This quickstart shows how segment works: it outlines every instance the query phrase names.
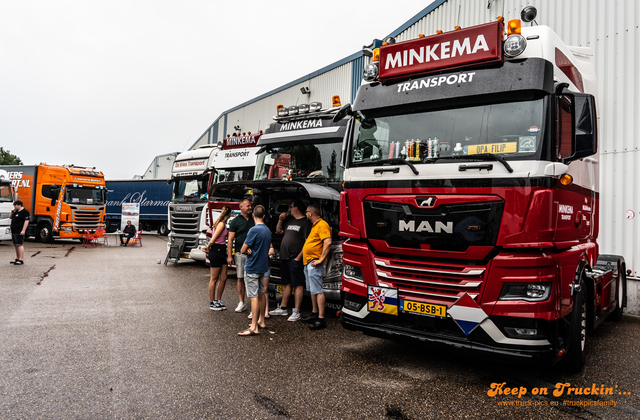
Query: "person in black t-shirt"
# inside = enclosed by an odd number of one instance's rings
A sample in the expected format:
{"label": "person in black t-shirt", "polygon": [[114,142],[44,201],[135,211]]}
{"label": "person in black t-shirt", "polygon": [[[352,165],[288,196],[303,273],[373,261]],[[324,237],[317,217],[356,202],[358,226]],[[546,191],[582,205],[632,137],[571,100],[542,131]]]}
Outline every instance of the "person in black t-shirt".
{"label": "person in black t-shirt", "polygon": [[24,248],[23,244],[29,220],[30,213],[23,207],[23,203],[21,200],[17,200],[13,203],[15,208],[10,212],[11,225],[12,241],[15,247],[16,253],[16,260],[9,262],[12,264],[19,265],[23,265]]}
{"label": "person in black t-shirt", "polygon": [[304,292],[305,281],[304,268],[302,261],[302,248],[311,229],[311,222],[305,217],[306,206],[300,200],[294,200],[290,206],[291,215],[284,213],[280,214],[276,229],[275,234],[284,234],[280,247],[281,273],[281,280],[284,285],[282,301],[278,308],[268,313],[271,315],[278,315],[287,316],[288,312],[287,307],[292,288],[293,287],[295,292],[294,297],[294,301],[295,305],[291,315],[287,320],[292,322],[300,320],[300,309]]}
{"label": "person in black t-shirt", "polygon": [[[127,246],[131,238],[133,238],[136,234],[136,230],[135,226],[133,226],[130,220],[128,220],[126,225],[123,230],[123,234],[120,234],[120,246]],[[126,243],[122,240],[126,237]]]}

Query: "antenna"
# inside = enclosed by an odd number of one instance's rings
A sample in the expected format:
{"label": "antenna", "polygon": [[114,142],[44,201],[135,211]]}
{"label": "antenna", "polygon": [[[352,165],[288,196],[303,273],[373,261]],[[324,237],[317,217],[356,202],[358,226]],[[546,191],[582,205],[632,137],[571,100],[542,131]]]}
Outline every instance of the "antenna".
{"label": "antenna", "polygon": [[259,120],[258,125],[258,127],[256,131],[259,133],[260,129],[261,120]]}
{"label": "antenna", "polygon": [[461,5],[459,5],[458,15],[456,25],[458,27],[460,26],[460,22],[459,21],[460,17]]}
{"label": "antenna", "polygon": [[184,151],[184,149],[185,149],[187,145],[190,140],[191,136],[190,135],[187,141],[183,147],[182,151]]}

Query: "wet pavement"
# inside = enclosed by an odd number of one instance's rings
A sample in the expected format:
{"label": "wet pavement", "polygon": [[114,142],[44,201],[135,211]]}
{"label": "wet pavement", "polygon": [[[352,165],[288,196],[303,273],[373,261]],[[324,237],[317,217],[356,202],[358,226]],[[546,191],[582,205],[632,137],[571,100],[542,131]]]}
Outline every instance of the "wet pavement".
{"label": "wet pavement", "polygon": [[[589,339],[587,367],[574,376],[559,369],[493,364],[476,358],[431,351],[417,344],[393,342],[343,330],[335,316],[328,319],[328,329],[310,332],[303,324],[287,322],[286,317],[272,317],[257,337],[240,337],[235,334],[248,326],[247,313],[234,313],[237,302],[234,277],[229,279],[223,299],[229,310],[216,312],[208,310],[208,269],[199,263],[181,261],[177,268],[157,263],[166,256],[166,237],[143,235],[143,247],[83,248],[79,242],[59,241],[51,245],[26,241],[25,266],[9,265],[15,254],[11,243],[0,244],[0,419],[127,419],[150,418],[185,419],[236,418],[243,419],[286,418],[298,419],[551,418],[613,419],[640,418],[640,318],[625,315],[620,323],[604,322]],[[572,388],[610,390],[612,395],[553,396],[557,383],[570,383]],[[523,395],[487,395],[493,383],[516,389]]]}

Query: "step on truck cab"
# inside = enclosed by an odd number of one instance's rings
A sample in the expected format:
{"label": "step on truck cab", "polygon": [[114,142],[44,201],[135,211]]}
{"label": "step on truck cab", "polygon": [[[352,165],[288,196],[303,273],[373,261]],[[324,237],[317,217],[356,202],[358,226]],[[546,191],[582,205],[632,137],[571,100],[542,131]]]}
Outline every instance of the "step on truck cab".
{"label": "step on truck cab", "polygon": [[523,27],[520,20],[497,22],[382,46],[373,52],[373,62],[364,69],[365,83],[359,88],[353,108],[345,106],[338,115],[353,115],[344,143],[345,188],[341,198],[340,235],[347,238],[343,244],[343,309],[340,321],[345,328],[383,337],[409,337],[449,349],[467,349],[485,356],[509,357],[552,364],[564,358],[571,370],[579,370],[585,363],[586,336],[606,317],[620,318],[625,300],[625,262],[621,256],[600,256],[597,240],[599,208],[596,99],[597,90],[591,49],[566,46],[548,26]]}
{"label": "step on truck cab", "polygon": [[14,195],[15,192],[13,188],[12,183],[9,179],[9,173],[5,170],[0,170],[0,241],[10,241],[12,240],[9,215],[13,209]]}
{"label": "step on truck cab", "polygon": [[249,197],[255,206],[261,203],[267,210],[266,225],[270,228],[276,253],[270,260],[271,275],[269,286],[270,298],[275,299],[277,293],[283,290],[280,271],[279,249],[282,235],[276,235],[275,230],[280,214],[288,212],[292,200],[300,199],[307,205],[314,203],[320,206],[323,218],[332,227],[333,240],[323,287],[327,302],[327,307],[340,309],[340,286],[342,267],[342,252],[338,221],[340,191],[342,191],[342,168],[340,164],[341,149],[348,118],[334,124],[332,120],[340,106],[340,100],[337,95],[332,98],[332,107],[324,108],[320,102],[287,107],[279,105],[273,122],[265,130],[258,142],[257,160],[254,180],[241,182],[219,182],[212,190],[210,195],[238,199]]}
{"label": "step on truck cab", "polygon": [[201,250],[207,245],[206,233],[208,228],[207,214],[208,192],[209,180],[214,170],[213,163],[215,153],[220,149],[215,145],[204,145],[196,149],[180,153],[176,158],[173,164],[171,178],[169,182],[173,184],[171,202],[168,207],[169,239],[167,246],[167,252],[176,238],[184,239],[184,250],[182,258],[189,258],[199,261],[205,261],[206,254]]}
{"label": "step on truck cab", "polygon": [[39,241],[50,242],[55,238],[68,239],[81,239],[85,231],[93,233],[98,228],[105,227],[105,212],[106,192],[104,174],[94,168],[88,168],[71,165],[58,166],[54,165],[12,165],[0,167],[0,169],[7,171],[18,198],[30,214],[30,222],[26,233],[26,237],[33,236]]}

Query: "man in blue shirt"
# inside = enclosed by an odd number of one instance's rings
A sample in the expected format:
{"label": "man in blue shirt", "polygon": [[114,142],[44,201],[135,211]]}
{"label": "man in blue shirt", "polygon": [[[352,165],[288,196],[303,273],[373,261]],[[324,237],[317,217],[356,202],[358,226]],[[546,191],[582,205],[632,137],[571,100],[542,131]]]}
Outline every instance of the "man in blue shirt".
{"label": "man in blue shirt", "polygon": [[[268,255],[271,244],[271,233],[264,223],[264,217],[266,213],[266,209],[261,205],[257,205],[253,212],[253,217],[255,224],[249,231],[240,252],[248,255],[245,264],[244,280],[247,294],[251,302],[251,308],[253,316],[251,327],[237,334],[243,336],[259,335],[258,327],[266,328],[264,316],[266,305],[266,297],[264,294],[264,285],[263,280],[264,274],[269,270],[268,261]],[[254,315],[259,313],[259,317]]]}

